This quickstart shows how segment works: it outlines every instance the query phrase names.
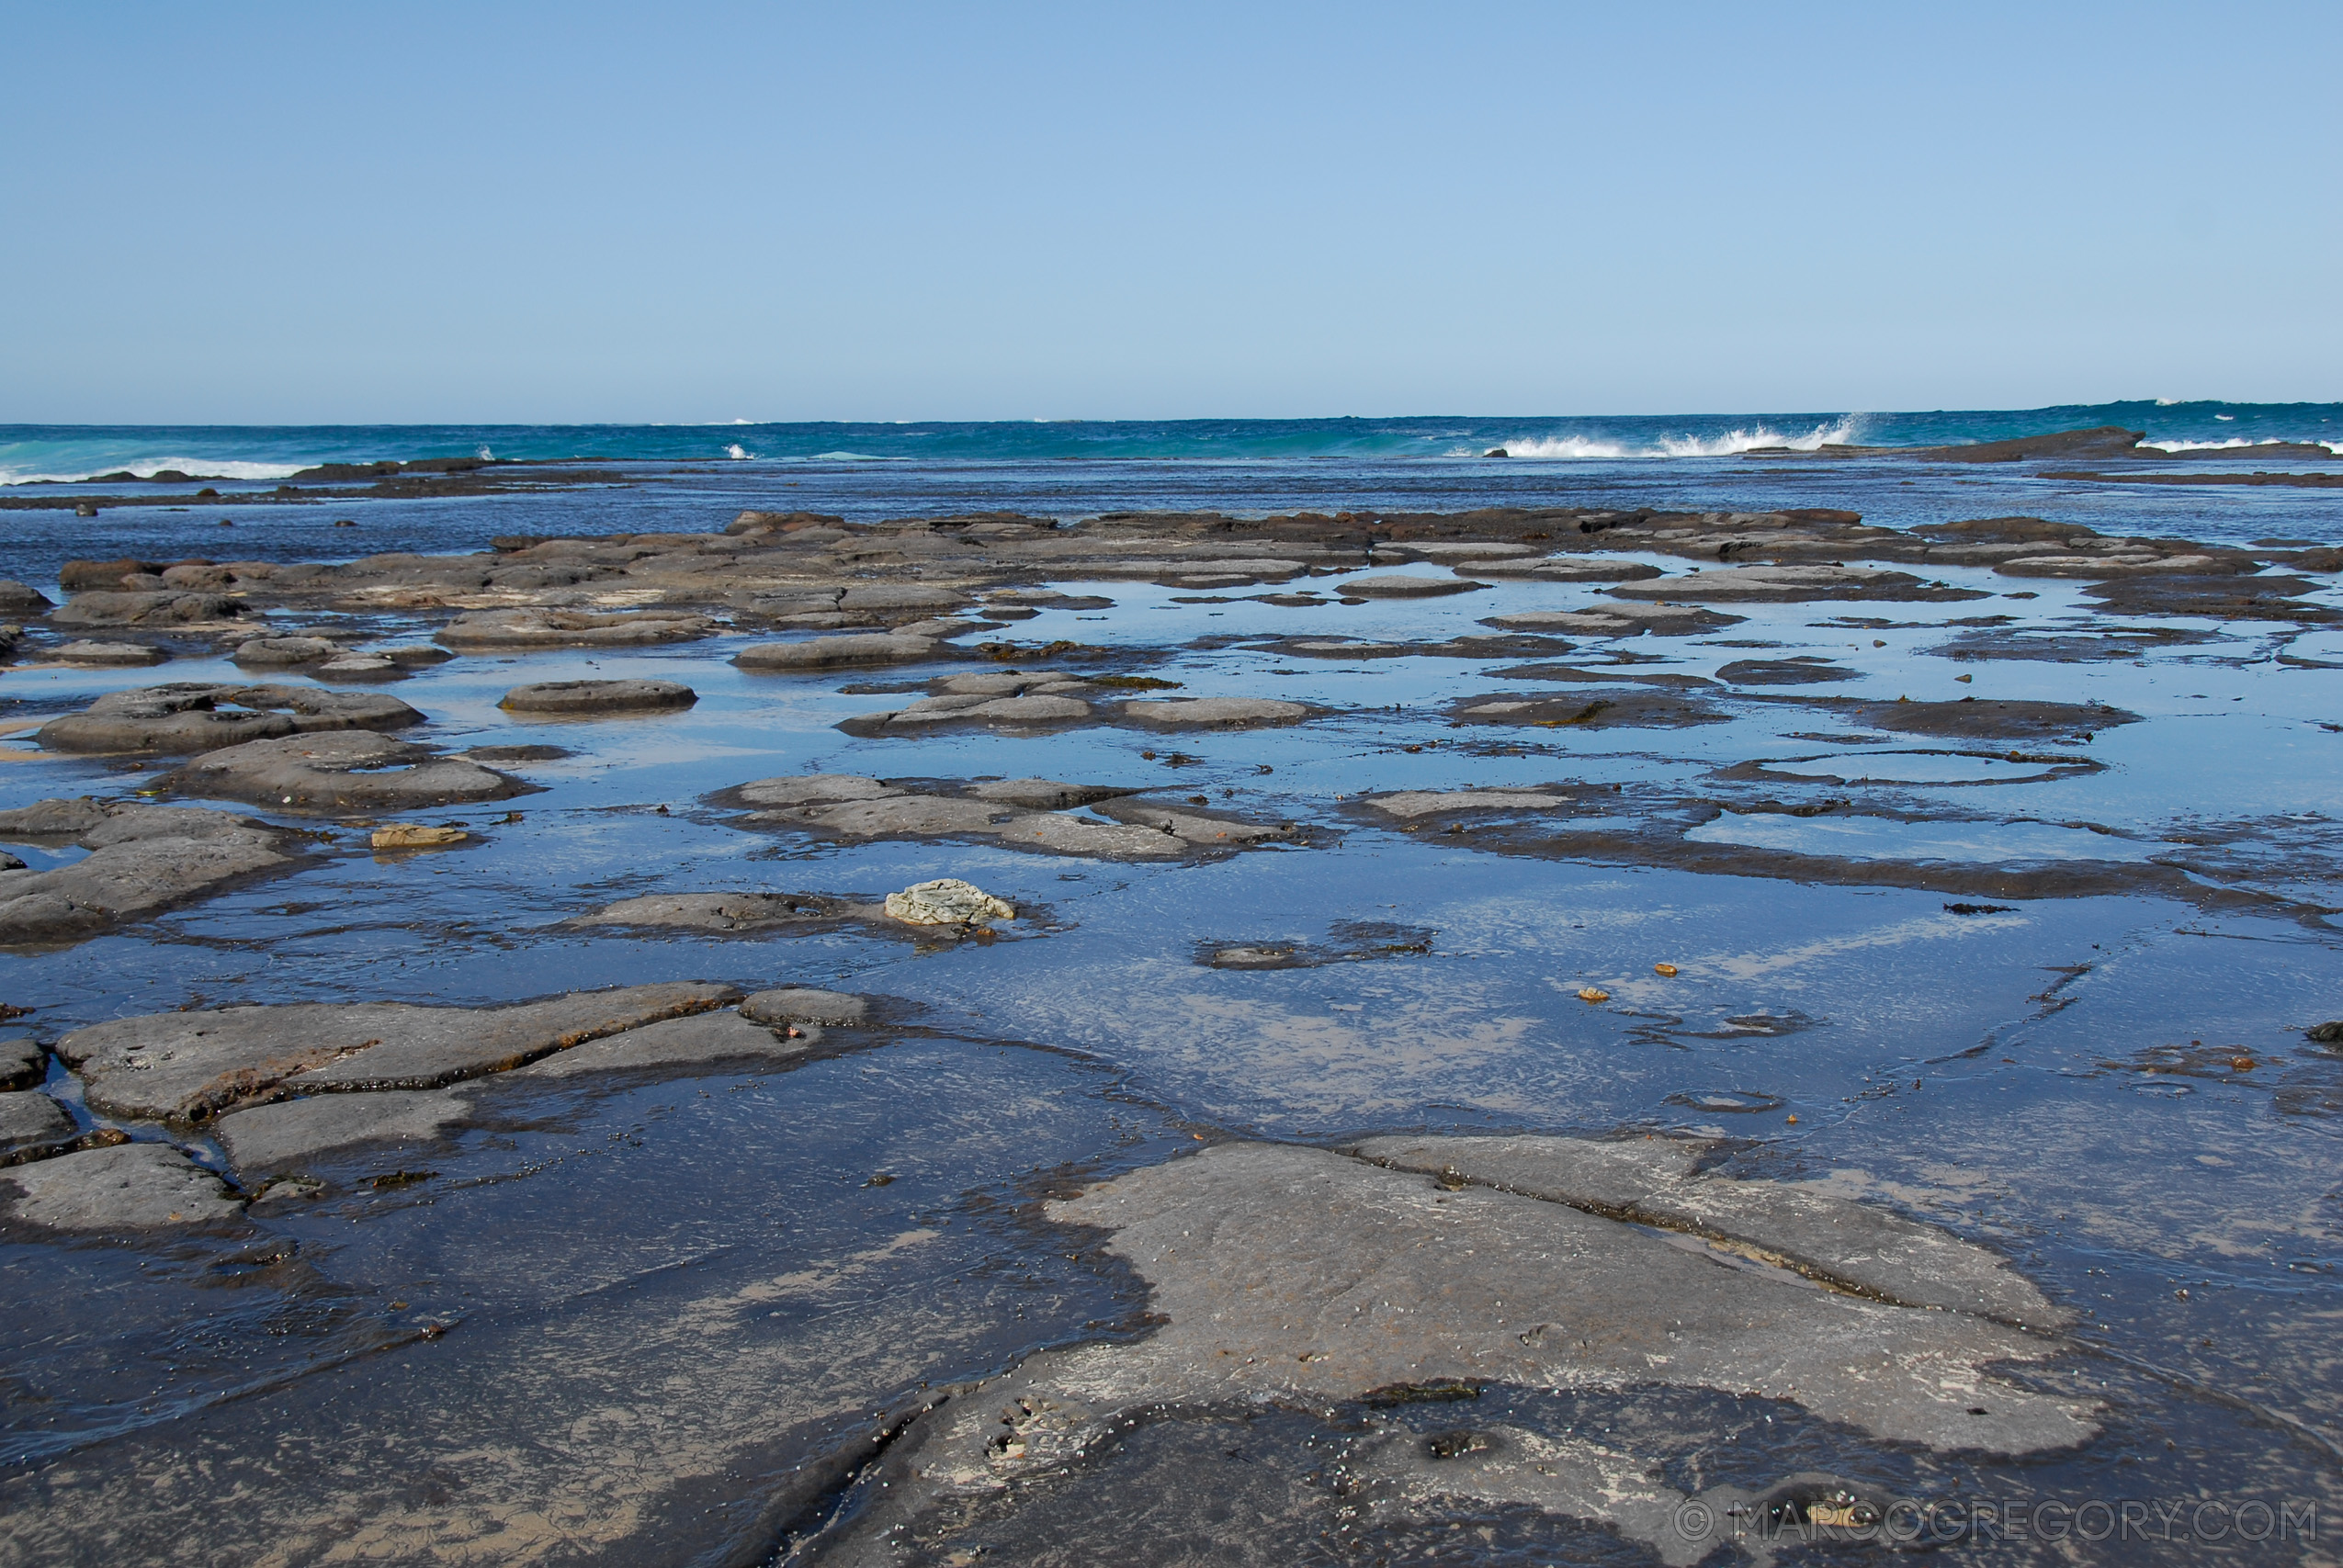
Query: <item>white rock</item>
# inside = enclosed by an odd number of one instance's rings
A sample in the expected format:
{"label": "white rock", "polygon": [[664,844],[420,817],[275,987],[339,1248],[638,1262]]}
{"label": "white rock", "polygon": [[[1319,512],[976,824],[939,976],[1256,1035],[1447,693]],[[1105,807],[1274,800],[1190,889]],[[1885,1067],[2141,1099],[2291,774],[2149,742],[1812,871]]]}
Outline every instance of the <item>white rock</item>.
{"label": "white rock", "polygon": [[926,925],[972,925],[1015,918],[1013,907],[961,879],[944,878],[922,883],[887,897],[884,907],[889,916],[908,923]]}

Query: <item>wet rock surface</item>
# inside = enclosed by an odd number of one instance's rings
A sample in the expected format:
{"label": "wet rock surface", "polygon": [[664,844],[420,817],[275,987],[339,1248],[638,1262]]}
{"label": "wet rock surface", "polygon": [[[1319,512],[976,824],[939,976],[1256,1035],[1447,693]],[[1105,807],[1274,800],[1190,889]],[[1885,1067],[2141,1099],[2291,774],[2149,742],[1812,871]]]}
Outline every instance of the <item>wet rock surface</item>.
{"label": "wet rock surface", "polygon": [[546,1001],[483,1010],[380,1003],[260,1006],[136,1017],[74,1031],[56,1042],[56,1053],[84,1077],[91,1107],[115,1114],[194,1121],[289,1093],[434,1088],[526,1065],[546,1055],[661,1021],[709,1010],[739,998],[731,987],[701,983],[672,983],[575,994]]}
{"label": "wet rock surface", "polygon": [[189,795],[249,801],[287,810],[329,814],[405,809],[504,799],[529,790],[525,782],[464,759],[437,754],[423,745],[367,732],[345,732],[256,740],[209,751],[159,781],[164,786]]}
{"label": "wet rock surface", "polygon": [[692,705],[697,697],[690,687],[675,682],[632,680],[584,680],[533,683],[513,688],[500,701],[498,706],[511,712],[558,716],[587,716],[600,714],[672,711]]}
{"label": "wet rock surface", "polygon": [[[62,900],[14,954],[0,1053],[0,1339],[10,1377],[5,1538],[28,1561],[1709,1562],[1823,1551],[1717,1535],[1978,1498],[2203,1497],[2336,1509],[2329,1132],[2343,1113],[2335,943],[2333,529],[2324,513],[2185,540],[2139,499],[1991,471],[1820,456],[1821,481],[1753,461],[1729,483],[1783,510],[1723,511],[1606,468],[1591,506],[1039,515],[829,500],[732,516],[758,477],[652,483],[596,492],[595,536],[572,538],[577,502],[501,495],[492,549],[337,560],[78,562],[65,592],[229,690],[238,652],[302,659],[283,686],[326,698],[401,678],[412,728],[283,733],[152,755],[218,757],[260,739],[246,817],[145,803],[185,782],[133,750],[16,750],[0,892],[97,876],[119,852],[174,839],[280,858],[182,886],[166,922]],[[687,684],[698,703],[521,747],[500,696],[519,682]],[[11,734],[33,736],[123,679],[65,665],[48,615],[16,636]],[[540,795],[396,805],[419,772],[451,763]],[[937,901],[934,926],[890,916],[886,899],[948,882],[1007,907]],[[1485,586],[1413,598],[1355,592],[1363,572]],[[2240,486],[2238,506],[2317,508],[2331,490]],[[2190,1561],[2179,1543],[2128,1557],[2069,1536],[2062,1561]],[[759,670],[737,650],[872,647]],[[268,773],[298,744],[305,796]]]}
{"label": "wet rock surface", "polygon": [[83,712],[43,724],[34,738],[44,749],[76,753],[193,754],[277,737],[357,729],[386,731],[420,724],[424,716],[407,705],[389,696],[274,684],[232,685],[180,682],[107,694]]}
{"label": "wet rock surface", "polygon": [[734,825],[754,829],[794,829],[834,839],[941,838],[991,840],[1018,850],[1108,859],[1163,859],[1242,849],[1296,838],[1292,823],[1262,823],[1245,817],[1146,799],[1127,787],[1074,784],[1043,779],[976,782],[957,795],[855,775],[807,775],[755,781],[714,795],[711,805],[750,808]]}
{"label": "wet rock surface", "polygon": [[85,857],[45,871],[23,865],[0,872],[0,943],[42,943],[76,942],[255,877],[295,868],[303,850],[291,834],[240,816],[205,809],[105,802],[85,797],[74,800],[54,799],[0,814],[0,841],[69,842],[91,852]]}

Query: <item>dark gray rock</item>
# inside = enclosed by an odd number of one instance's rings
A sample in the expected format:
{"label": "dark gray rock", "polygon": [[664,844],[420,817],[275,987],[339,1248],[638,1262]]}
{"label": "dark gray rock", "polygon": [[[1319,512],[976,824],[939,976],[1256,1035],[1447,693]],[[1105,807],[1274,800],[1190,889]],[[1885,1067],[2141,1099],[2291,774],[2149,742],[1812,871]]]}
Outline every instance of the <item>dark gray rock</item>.
{"label": "dark gray rock", "polygon": [[692,688],[678,682],[649,680],[581,680],[521,685],[507,692],[497,705],[514,713],[556,716],[587,716],[604,714],[673,711],[692,706],[697,699]]}
{"label": "dark gray rock", "polygon": [[0,580],[0,615],[28,618],[42,616],[53,607],[52,603],[46,595],[20,581],[10,580]]}
{"label": "dark gray rock", "polygon": [[242,1219],[243,1203],[221,1179],[170,1145],[130,1143],[74,1152],[0,1171],[0,1214],[10,1220],[64,1231],[96,1232],[232,1224]]}
{"label": "dark gray rock", "polygon": [[46,1053],[29,1034],[17,1034],[0,1039],[0,1091],[14,1091],[33,1088],[43,1080],[46,1071]]}
{"label": "dark gray rock", "polygon": [[1419,598],[1441,596],[1486,589],[1489,584],[1454,577],[1435,577],[1409,574],[1386,574],[1350,579],[1338,585],[1340,592],[1347,596],[1364,598]]}
{"label": "dark gray rock", "polygon": [[426,1007],[393,1002],[240,1007],[133,1017],[76,1030],[56,1043],[57,1055],[84,1076],[89,1106],[107,1114],[194,1120],[294,1093],[429,1089],[520,1066],[542,1055],[659,1021],[708,1010],[739,999],[736,988],[706,983],[666,983],[572,994],[544,1001],[486,1009]]}
{"label": "dark gray rock", "polygon": [[745,670],[776,671],[827,669],[849,665],[909,663],[948,655],[952,652],[932,637],[877,633],[814,637],[798,641],[753,644],[737,653],[730,662]]}
{"label": "dark gray rock", "polygon": [[740,1004],[739,1013],[757,1022],[775,1025],[792,1023],[857,1025],[868,1021],[871,1011],[869,999],[859,996],[813,988],[784,987],[753,993]]}
{"label": "dark gray rock", "polygon": [[31,1090],[0,1092],[0,1158],[50,1145],[61,1145],[71,1141],[76,1134],[74,1121],[61,1104],[48,1095]]}
{"label": "dark gray rock", "polygon": [[275,737],[350,730],[391,730],[422,722],[424,716],[407,705],[382,694],[331,692],[313,687],[270,684],[246,685],[178,682],[106,694],[82,713],[51,720],[34,738],[46,750],[80,753],[191,754]]}
{"label": "dark gray rock", "polygon": [[76,639],[56,648],[50,655],[55,661],[73,665],[103,668],[152,666],[167,661],[170,656],[166,649],[143,644]]}
{"label": "dark gray rock", "polygon": [[250,667],[289,667],[318,663],[334,659],[344,651],[338,644],[320,637],[289,635],[256,637],[239,643],[232,657],[237,665]]}
{"label": "dark gray rock", "polygon": [[284,810],[333,813],[392,811],[503,799],[532,789],[525,782],[464,759],[436,753],[426,747],[363,730],[257,740],[205,753],[159,780],[160,785],[187,794],[249,801]]}
{"label": "dark gray rock", "polygon": [[642,926],[719,932],[749,931],[792,925],[809,927],[847,919],[870,919],[882,912],[877,905],[855,905],[843,900],[809,894],[687,893],[650,895],[621,900],[569,923],[581,926]]}
{"label": "dark gray rock", "polygon": [[378,1143],[407,1151],[435,1144],[467,1120],[471,1104],[458,1090],[435,1089],[320,1095],[234,1111],[219,1118],[212,1131],[240,1177],[247,1181],[295,1168],[323,1152]]}
{"label": "dark gray rock", "polygon": [[156,589],[127,592],[93,591],[76,593],[51,615],[51,625],[61,627],[130,626],[174,629],[216,626],[234,620],[245,608],[242,600],[224,593]]}
{"label": "dark gray rock", "polygon": [[0,813],[0,839],[70,840],[93,852],[79,861],[50,871],[0,870],[0,944],[29,944],[77,941],[257,875],[292,868],[302,858],[289,834],[243,817],[198,808],[105,803],[86,799],[42,801],[32,807]]}
{"label": "dark gray rock", "polygon": [[1139,793],[1136,789],[1073,784],[1037,777],[986,782],[974,784],[968,793],[979,799],[1036,810],[1055,811],[1079,807],[1095,802]]}
{"label": "dark gray rock", "polygon": [[707,616],[672,611],[602,612],[572,609],[531,607],[470,612],[459,615],[437,634],[438,642],[459,652],[490,652],[545,649],[651,646],[701,638],[713,635],[719,627]]}

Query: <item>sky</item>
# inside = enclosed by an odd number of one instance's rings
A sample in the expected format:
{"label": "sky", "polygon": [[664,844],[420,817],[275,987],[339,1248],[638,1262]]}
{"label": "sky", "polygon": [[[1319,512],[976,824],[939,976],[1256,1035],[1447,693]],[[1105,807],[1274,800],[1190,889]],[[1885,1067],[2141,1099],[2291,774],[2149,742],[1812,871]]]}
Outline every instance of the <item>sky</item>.
{"label": "sky", "polygon": [[0,423],[287,423],[1137,418],[2029,407],[2140,397],[2280,401],[2343,399],[2343,99],[2334,65],[2343,11],[2330,6],[1115,5],[145,5],[0,0],[11,62],[0,101]]}

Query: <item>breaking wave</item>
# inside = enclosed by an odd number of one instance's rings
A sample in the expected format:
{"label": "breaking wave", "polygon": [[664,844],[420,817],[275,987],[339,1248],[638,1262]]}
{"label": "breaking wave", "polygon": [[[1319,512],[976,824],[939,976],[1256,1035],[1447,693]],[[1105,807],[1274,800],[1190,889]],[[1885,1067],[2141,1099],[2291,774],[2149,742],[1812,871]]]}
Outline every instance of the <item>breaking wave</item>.
{"label": "breaking wave", "polygon": [[[1511,457],[1572,460],[1730,457],[1756,449],[1771,447],[1812,452],[1827,445],[1858,445],[1865,415],[1851,414],[1796,434],[1786,434],[1762,423],[1735,428],[1715,435],[1662,435],[1645,443],[1634,444],[1581,435],[1527,436],[1499,443]],[[1451,456],[1476,455],[1459,451]]]}
{"label": "breaking wave", "polygon": [[2315,438],[2304,438],[2293,441],[2280,437],[2234,437],[2224,440],[2193,441],[2183,439],[2160,439],[2151,435],[2144,445],[2166,451],[2209,451],[2250,449],[2261,446],[2286,445],[2308,445],[2324,446],[2332,453],[2343,455],[2343,443]]}
{"label": "breaking wave", "polygon": [[241,481],[279,480],[287,478],[310,464],[251,462],[183,457],[164,457],[130,460],[77,471],[53,472],[22,471],[0,466],[0,486],[46,482],[60,483],[81,483],[104,474],[128,472],[141,478],[163,471],[173,471],[197,477]]}

